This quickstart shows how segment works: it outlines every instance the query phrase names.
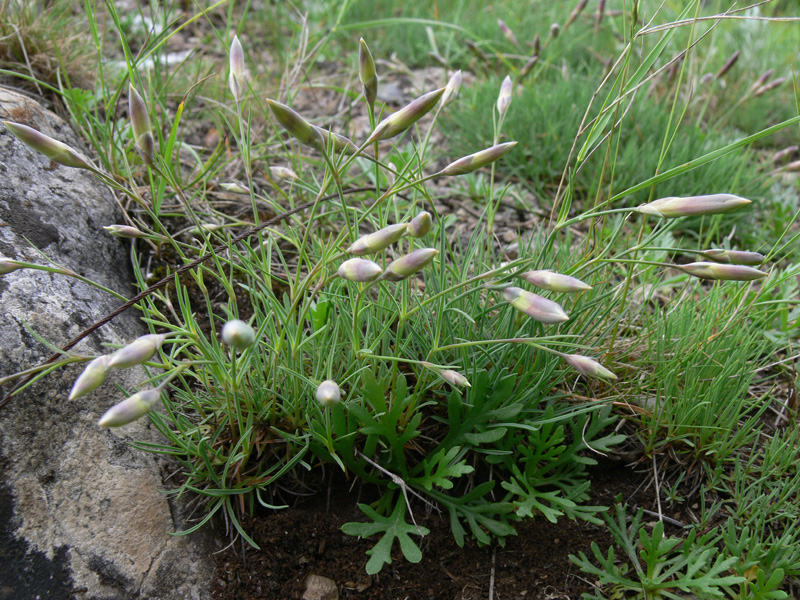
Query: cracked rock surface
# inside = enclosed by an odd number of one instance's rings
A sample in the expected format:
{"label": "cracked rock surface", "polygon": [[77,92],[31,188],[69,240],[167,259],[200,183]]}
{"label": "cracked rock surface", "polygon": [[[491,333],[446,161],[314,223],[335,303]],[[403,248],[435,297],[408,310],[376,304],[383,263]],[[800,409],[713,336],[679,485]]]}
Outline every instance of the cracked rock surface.
{"label": "cracked rock surface", "polygon": [[[163,599],[207,598],[213,570],[209,560],[215,544],[206,536],[173,537],[168,534],[185,528],[179,506],[172,506],[158,488],[163,488],[160,462],[127,444],[131,440],[157,441],[157,434],[145,419],[116,430],[103,430],[95,424],[104,411],[124,397],[118,386],[131,393],[145,375],[141,367],[111,373],[104,384],[89,395],[68,402],[70,387],[84,366],[74,365],[53,373],[14,397],[0,412],[0,565],[0,598]],[[34,246],[50,259],[129,298],[132,294],[126,247],[102,230],[103,225],[122,222],[112,195],[86,172],[58,165],[23,145],[0,125],[0,255],[23,262],[44,263]],[[36,333],[53,344],[62,345],[122,302],[98,289],[65,276],[33,270],[17,270],[0,278],[0,377],[31,367],[52,353],[31,334]],[[81,142],[61,120],[28,97],[0,87],[0,119],[25,123],[82,151]],[[73,348],[78,354],[95,355],[111,351],[102,344],[123,344],[146,332],[131,309]]]}

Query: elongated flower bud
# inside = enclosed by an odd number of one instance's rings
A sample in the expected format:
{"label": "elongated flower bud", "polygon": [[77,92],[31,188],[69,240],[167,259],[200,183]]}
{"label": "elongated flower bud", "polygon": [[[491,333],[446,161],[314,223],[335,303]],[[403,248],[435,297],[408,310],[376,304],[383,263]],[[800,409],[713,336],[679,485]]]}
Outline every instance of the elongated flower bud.
{"label": "elongated flower bud", "polygon": [[337,383],[332,380],[324,380],[318,387],[316,391],[316,399],[325,407],[330,407],[338,404],[341,400],[341,392]]}
{"label": "elongated flower bud", "polygon": [[763,73],[751,86],[748,91],[748,93],[753,93],[765,83],[774,73],[774,69],[769,69]]}
{"label": "elongated flower bud", "polygon": [[581,355],[564,355],[564,360],[577,371],[583,375],[590,377],[613,380],[617,379],[617,376],[612,372],[604,367],[597,361],[587,356]]}
{"label": "elongated flower bud", "polygon": [[408,225],[405,222],[400,224],[390,225],[375,232],[361,237],[345,251],[348,253],[358,256],[374,254],[383,250],[398,240],[406,234]]}
{"label": "elongated flower bud", "polygon": [[242,46],[237,36],[235,35],[230,47],[229,60],[230,71],[229,82],[229,87],[237,103],[243,99],[246,87],[246,71],[244,54]]}
{"label": "elongated flower bud", "polygon": [[162,334],[149,334],[138,338],[129,344],[123,347],[111,354],[107,363],[109,367],[123,369],[138,365],[143,363],[150,359],[161,346],[166,339],[166,335]]}
{"label": "elongated flower bud", "polygon": [[566,23],[563,30],[565,30],[577,19],[580,14],[585,8],[589,0],[580,0],[577,5],[570,14]]}
{"label": "elongated flower bud", "polygon": [[534,38],[533,43],[533,52],[532,54],[537,56],[540,54],[541,46],[541,39],[539,34],[537,33]]}
{"label": "elongated flower bud", "polygon": [[339,266],[338,271],[339,276],[350,281],[363,283],[373,281],[379,277],[383,271],[381,267],[371,260],[359,258],[353,258],[344,262]]}
{"label": "elongated flower bud", "polygon": [[102,228],[116,237],[131,238],[140,238],[147,237],[149,236],[137,228],[132,226],[125,225],[113,224]]}
{"label": "elongated flower bud", "polygon": [[593,289],[593,288],[579,279],[566,275],[556,273],[550,270],[535,270],[519,273],[519,276],[536,287],[552,291],[566,293],[573,293],[580,292]]}
{"label": "elongated flower bud", "polygon": [[534,66],[538,63],[539,59],[539,55],[533,55],[525,64],[520,71],[520,77],[524,77],[528,75]]}
{"label": "elongated flower bud", "polygon": [[715,194],[709,195],[686,197],[667,197],[645,204],[640,205],[636,210],[641,213],[654,215],[666,218],[675,218],[679,217],[721,214],[729,213],[749,204],[750,200],[730,194]]}
{"label": "elongated flower bud", "polygon": [[298,178],[297,174],[290,168],[278,166],[269,167],[270,176],[277,179],[294,180]]}
{"label": "elongated flower bud", "polygon": [[501,118],[505,115],[510,105],[512,97],[513,85],[510,76],[506,76],[501,85],[501,86],[497,101],[497,109]]}
{"label": "elongated flower bud", "polygon": [[517,141],[513,141],[496,145],[489,148],[461,158],[446,166],[438,175],[455,176],[472,172],[478,169],[493,163],[501,158],[510,151],[517,145]]}
{"label": "elongated flower bud", "polygon": [[458,95],[463,79],[462,71],[458,69],[450,78],[441,97],[442,109],[455,100]]}
{"label": "elongated flower bud", "polygon": [[413,251],[397,259],[391,263],[384,274],[384,278],[390,281],[400,281],[409,277],[427,266],[440,251],[432,248],[421,248]]}
{"label": "elongated flower bud", "polygon": [[509,41],[516,46],[519,46],[519,43],[515,35],[508,25],[501,19],[498,19],[497,22],[498,27],[503,35]]}
{"label": "elongated flower bud", "polygon": [[145,164],[151,167],[155,165],[154,156],[154,141],[148,112],[144,100],[132,84],[129,84],[128,106],[134,137],[134,146]]}
{"label": "elongated flower bud", "polygon": [[0,276],[7,274],[19,269],[24,268],[20,264],[13,260],[0,256]]}
{"label": "elongated flower bud", "polygon": [[793,145],[785,148],[777,152],[772,156],[771,161],[774,163],[779,163],[791,156],[800,149],[797,145]]}
{"label": "elongated flower bud", "polygon": [[340,134],[331,132],[321,127],[313,126],[316,131],[317,129],[323,140],[324,148],[332,147],[335,152],[342,152],[348,155],[354,154],[358,149],[356,145],[348,138]]}
{"label": "elongated flower bud", "polygon": [[453,370],[443,370],[438,373],[443,379],[452,385],[456,386],[465,387],[472,387],[468,379],[458,372]]}
{"label": "elongated flower bud", "polygon": [[251,326],[245,322],[240,320],[230,320],[223,327],[221,335],[223,341],[227,344],[238,350],[243,350],[251,346],[255,343],[255,332]]}
{"label": "elongated flower bud", "polygon": [[761,264],[765,261],[765,256],[758,252],[716,249],[711,249],[700,252],[701,256],[718,263],[756,266]]}
{"label": "elongated flower bud", "polygon": [[517,287],[510,287],[503,290],[503,296],[513,307],[540,322],[547,324],[552,324],[567,321],[569,318],[561,306],[557,303]]}
{"label": "elongated flower bud", "polygon": [[92,360],[76,380],[72,388],[68,399],[72,400],[82,396],[86,395],[100,386],[103,382],[109,369],[108,364],[109,356],[105,355]]}
{"label": "elongated flower bud", "polygon": [[363,92],[371,111],[372,111],[377,97],[378,81],[375,64],[370,51],[364,39],[361,37],[359,45],[359,77],[362,84]]}
{"label": "elongated flower bud", "polygon": [[484,62],[488,62],[488,56],[473,42],[468,39],[465,43],[472,54],[477,57],[480,61]]}
{"label": "elongated flower bud", "polygon": [[736,50],[733,54],[724,64],[721,68],[716,75],[717,80],[721,78],[735,65],[739,58],[740,54],[740,50]]}
{"label": "elongated flower bud", "polygon": [[408,225],[408,231],[409,235],[415,238],[420,238],[426,235],[430,231],[432,224],[432,217],[427,211],[423,211],[416,215]]}
{"label": "elongated flower bud", "polygon": [[691,275],[702,279],[715,280],[750,281],[760,279],[767,276],[768,274],[752,267],[743,265],[724,264],[705,262],[697,262],[676,266],[681,270]]}
{"label": "elongated flower bud", "polygon": [[388,139],[393,137],[401,133],[410,127],[431,110],[436,104],[443,94],[446,88],[440,88],[440,89],[424,94],[388,117],[379,123],[368,139],[366,143]]}
{"label": "elongated flower bud", "polygon": [[557,38],[560,33],[561,29],[560,25],[557,23],[552,23],[550,27],[550,38],[553,39]]}
{"label": "elongated flower bud", "polygon": [[226,182],[219,184],[221,189],[228,192],[236,194],[245,195],[249,195],[250,191],[248,188],[236,182]]}
{"label": "elongated flower bud", "polygon": [[119,427],[130,423],[140,418],[148,413],[160,399],[162,390],[159,386],[158,388],[142,391],[134,394],[125,400],[117,404],[105,412],[97,424],[101,427]]}
{"label": "elongated flower bud", "polygon": [[267,98],[267,102],[273,114],[283,128],[302,143],[320,150],[324,150],[324,141],[319,129],[315,127],[296,112],[287,106],[279,102]]}
{"label": "elongated flower bud", "polygon": [[774,80],[756,89],[752,96],[756,97],[762,95],[776,88],[785,83],[787,79],[785,77],[781,77]]}
{"label": "elongated flower bud", "polygon": [[5,126],[23,143],[55,162],[73,168],[92,169],[86,159],[73,149],[67,145],[44,134],[28,126],[7,121],[2,121]]}

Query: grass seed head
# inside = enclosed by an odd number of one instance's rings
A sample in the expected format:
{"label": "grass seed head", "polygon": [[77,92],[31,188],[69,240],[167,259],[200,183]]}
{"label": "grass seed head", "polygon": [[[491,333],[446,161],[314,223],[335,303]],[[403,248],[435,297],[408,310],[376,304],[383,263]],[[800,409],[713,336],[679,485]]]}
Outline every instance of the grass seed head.
{"label": "grass seed head", "polygon": [[716,249],[710,249],[700,252],[701,256],[717,263],[732,264],[755,266],[762,264],[765,260],[765,256],[758,252]]}
{"label": "grass seed head", "polygon": [[273,114],[283,128],[302,143],[321,151],[325,149],[323,137],[319,128],[316,128],[291,108],[275,100],[267,99],[267,102]]}
{"label": "grass seed head", "polygon": [[665,218],[675,218],[687,216],[694,216],[724,214],[732,212],[744,206],[751,204],[750,200],[730,194],[714,194],[688,197],[668,197],[656,200],[639,206],[636,210],[641,213],[654,215]]}
{"label": "grass seed head", "polygon": [[378,81],[375,64],[371,53],[365,40],[361,37],[359,45],[359,76],[362,86],[364,95],[371,110],[373,109],[377,97],[378,85]]}
{"label": "grass seed head", "polygon": [[341,264],[337,271],[340,277],[350,281],[364,283],[374,281],[382,274],[383,270],[380,266],[371,260],[359,258],[354,258],[346,261]]}
{"label": "grass seed head", "polygon": [[587,356],[581,355],[564,355],[564,360],[577,371],[585,376],[611,380],[616,380],[617,376],[612,372],[604,367],[597,361]]}
{"label": "grass seed head", "polygon": [[331,407],[337,404],[341,401],[341,392],[337,383],[332,380],[324,380],[318,387],[316,391],[316,400],[325,407]]}
{"label": "grass seed head", "polygon": [[243,350],[251,346],[255,343],[255,332],[249,324],[240,320],[230,320],[223,327],[221,335],[222,339],[225,343],[238,350]]}
{"label": "grass seed head", "polygon": [[379,123],[368,139],[366,143],[374,142],[391,138],[401,133],[410,127],[431,110],[436,104],[444,93],[446,88],[443,88],[424,94],[388,117]]}
{"label": "grass seed head", "polygon": [[148,113],[144,100],[131,83],[129,86],[128,107],[133,131],[135,148],[146,165],[153,167],[155,163],[154,158],[154,147],[155,145]]}
{"label": "grass seed head", "polygon": [[447,176],[454,176],[466,174],[493,163],[500,159],[517,145],[517,141],[513,141],[496,145],[489,148],[461,158],[446,166],[439,174]]}
{"label": "grass seed head", "polygon": [[349,254],[359,256],[368,255],[378,253],[397,241],[407,233],[408,227],[407,223],[402,223],[388,226],[370,234],[361,237],[345,251]]}
{"label": "grass seed head", "polygon": [[123,369],[138,365],[143,363],[150,359],[161,346],[166,339],[166,335],[162,334],[150,334],[140,337],[110,355],[108,362],[108,367]]}
{"label": "grass seed head", "polygon": [[396,282],[407,278],[421,270],[430,263],[439,252],[437,249],[429,248],[419,248],[393,261],[387,269],[384,275],[385,279]]}
{"label": "grass seed head", "polygon": [[749,266],[732,264],[724,264],[705,262],[696,262],[676,267],[691,275],[702,279],[713,280],[748,281],[757,280],[765,277],[769,274]]}
{"label": "grass seed head", "polygon": [[568,293],[575,293],[593,289],[592,287],[577,278],[557,273],[550,270],[535,270],[519,273],[519,277],[539,288],[557,292]]}
{"label": "grass seed head", "polygon": [[432,224],[432,218],[429,212],[425,211],[422,211],[414,217],[408,225],[408,232],[411,237],[420,238],[426,235],[430,231]]}
{"label": "grass seed head", "polygon": [[98,426],[107,428],[123,426],[130,423],[140,418],[148,413],[160,399],[161,395],[161,387],[143,391],[136,393],[123,401],[115,405],[108,410],[104,414],[98,422]]}
{"label": "grass seed head", "polygon": [[567,321],[569,318],[561,306],[555,302],[517,287],[510,287],[503,290],[503,296],[513,307],[534,319],[545,324],[553,324]]}
{"label": "grass seed head", "polygon": [[6,121],[2,121],[15,137],[28,146],[55,162],[73,168],[92,169],[87,161],[76,151],[67,145],[44,134],[35,129],[22,124]]}
{"label": "grass seed head", "polygon": [[84,396],[88,394],[100,386],[104,381],[109,369],[108,363],[109,355],[103,355],[91,361],[74,383],[68,399],[71,400]]}

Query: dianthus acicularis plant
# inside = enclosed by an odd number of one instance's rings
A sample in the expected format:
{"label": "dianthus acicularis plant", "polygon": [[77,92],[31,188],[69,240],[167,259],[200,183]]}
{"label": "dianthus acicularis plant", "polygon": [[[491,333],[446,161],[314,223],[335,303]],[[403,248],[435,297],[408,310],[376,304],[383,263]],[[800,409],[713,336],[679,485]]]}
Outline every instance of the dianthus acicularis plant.
{"label": "dianthus acicularis plant", "polygon": [[[629,284],[620,284],[620,270],[653,264],[706,280],[757,281],[769,288],[761,253],[699,249],[705,261],[686,264],[653,263],[635,257],[685,217],[722,214],[744,208],[750,201],[715,189],[702,196],[661,198],[633,208],[600,203],[576,213],[564,202],[551,225],[509,255],[499,249],[492,234],[495,214],[506,190],[496,186],[493,168],[485,190],[486,226],[479,223],[468,241],[453,239],[454,216],[438,213],[430,189],[498,162],[506,153],[518,151],[513,141],[501,143],[503,122],[514,95],[510,77],[503,84],[495,107],[494,145],[434,169],[428,145],[439,114],[458,99],[461,72],[392,114],[383,115],[376,102],[379,81],[367,43],[360,43],[360,77],[372,131],[359,143],[318,125],[280,101],[255,97],[248,81],[244,48],[235,37],[230,48],[231,134],[241,155],[241,180],[220,186],[251,205],[248,217],[227,215],[202,201],[202,182],[187,183],[175,159],[177,125],[165,136],[153,129],[143,87],[131,66],[127,90],[129,126],[120,142],[129,185],[122,184],[71,148],[21,124],[4,123],[20,140],[64,166],[85,169],[133,200],[122,224],[108,224],[108,233],[133,240],[137,283],[145,291],[149,283],[138,259],[151,252],[170,257],[164,285],[156,285],[136,301],[152,333],[90,360],[74,385],[69,399],[94,392],[114,370],[144,366],[150,379],[99,418],[99,427],[119,427],[147,415],[163,436],[162,444],[138,443],[142,450],[168,455],[182,466],[182,481],[172,492],[202,495],[206,512],[190,532],[222,511],[242,537],[255,546],[240,520],[260,506],[279,510],[302,486],[321,482],[307,472],[333,468],[378,490],[375,502],[360,504],[365,521],[346,524],[346,534],[376,538],[365,569],[374,574],[391,561],[394,542],[410,562],[422,558],[416,539],[428,531],[415,520],[415,512],[431,507],[448,519],[455,539],[461,546],[469,536],[484,544],[515,534],[515,522],[535,516],[581,518],[596,522],[602,507],[589,506],[585,467],[624,438],[608,427],[614,420],[611,403],[592,400],[637,374],[613,358],[614,340],[622,320]],[[613,237],[630,218],[649,222],[629,258],[613,259],[600,247],[572,251],[570,228],[586,220],[618,219]],[[259,108],[272,124],[268,158],[256,154],[251,120]],[[0,274],[23,268],[59,268],[0,259]],[[138,175],[150,182],[149,194],[132,184]],[[266,173],[272,190],[255,184],[256,173]],[[181,210],[163,208],[166,197],[179,203]],[[295,170],[283,165],[280,157],[295,159]],[[82,359],[67,353],[64,363]]]}

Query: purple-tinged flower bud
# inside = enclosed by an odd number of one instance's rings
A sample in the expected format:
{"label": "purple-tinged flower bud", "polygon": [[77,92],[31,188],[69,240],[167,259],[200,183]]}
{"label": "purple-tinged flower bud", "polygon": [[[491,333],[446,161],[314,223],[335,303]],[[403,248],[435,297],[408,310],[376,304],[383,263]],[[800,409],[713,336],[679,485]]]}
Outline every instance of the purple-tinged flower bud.
{"label": "purple-tinged flower bud", "polygon": [[705,262],[696,262],[683,265],[676,265],[677,268],[691,275],[702,279],[713,280],[750,281],[765,278],[768,274],[752,267],[743,265],[724,264]]}
{"label": "purple-tinged flower bud", "polygon": [[103,382],[109,369],[108,364],[109,356],[105,355],[92,360],[76,380],[67,399],[72,400],[82,396],[86,395],[100,386]]}
{"label": "purple-tinged flower bud", "polygon": [[420,238],[426,235],[430,231],[432,224],[432,218],[429,212],[425,211],[422,211],[414,217],[408,225],[408,232],[411,237]]}
{"label": "purple-tinged flower bud", "polygon": [[762,95],[780,86],[788,80],[784,77],[780,77],[756,89],[752,96],[756,97]]}
{"label": "purple-tinged flower bud", "polygon": [[569,318],[561,306],[557,303],[517,287],[510,287],[503,290],[503,296],[513,307],[540,322],[547,324],[552,324],[567,321]]}
{"label": "purple-tinged flower bud", "polygon": [[273,114],[283,128],[302,143],[322,151],[325,149],[323,137],[319,129],[315,127],[296,112],[287,106],[279,102],[267,98],[267,102]]}
{"label": "purple-tinged flower bud", "polygon": [[76,151],[67,145],[48,136],[28,126],[7,121],[2,121],[12,134],[25,144],[55,162],[73,168],[92,169],[87,160]]}
{"label": "purple-tinged flower bud", "polygon": [[373,281],[379,277],[383,271],[381,267],[371,260],[359,258],[353,258],[344,262],[339,266],[338,271],[339,276],[350,281],[363,283]]}
{"label": "purple-tinged flower bud", "polygon": [[126,238],[140,238],[149,237],[149,236],[137,228],[132,226],[125,225],[113,224],[102,228],[114,236]]}
{"label": "purple-tinged flower bud", "polygon": [[540,35],[537,33],[534,38],[533,43],[533,55],[539,56],[541,47],[541,42]]}
{"label": "purple-tinged flower bud", "polygon": [[315,130],[317,130],[322,137],[324,146],[325,148],[332,147],[335,152],[343,152],[344,154],[351,155],[355,153],[358,149],[356,145],[348,138],[340,134],[331,132],[321,127],[313,126]]}
{"label": "purple-tinged flower bud", "polygon": [[393,261],[388,267],[384,275],[385,279],[395,282],[405,279],[416,273],[428,265],[439,252],[438,250],[431,248],[419,248]]}
{"label": "purple-tinged flower bud", "polygon": [[246,87],[246,72],[244,52],[238,36],[234,36],[230,49],[229,58],[230,71],[229,82],[229,87],[237,103],[243,99]]}
{"label": "purple-tinged flower bud", "polygon": [[565,30],[577,19],[580,14],[585,8],[589,0],[580,0],[576,6],[570,14],[566,23],[564,27]]}
{"label": "purple-tinged flower bud", "polygon": [[539,59],[539,55],[533,55],[525,64],[520,71],[520,77],[524,77],[528,75],[534,66],[538,63]]}
{"label": "purple-tinged flower bud", "polygon": [[781,150],[777,152],[772,156],[771,161],[774,163],[779,163],[786,159],[786,158],[790,157],[800,149],[797,145],[792,145]]}
{"label": "purple-tinged flower bud", "polygon": [[716,249],[710,249],[700,252],[701,256],[718,263],[756,266],[762,264],[766,257],[759,252]]}
{"label": "purple-tinged flower bud", "polygon": [[456,386],[465,387],[471,387],[471,385],[467,378],[458,372],[453,370],[443,370],[439,371],[439,375],[446,381],[452,385]]}
{"label": "purple-tinged flower bud", "polygon": [[101,418],[98,422],[99,427],[119,427],[130,423],[140,418],[148,413],[160,399],[162,390],[159,386],[158,388],[143,391],[136,393],[119,403],[110,408]]}
{"label": "purple-tinged flower bud", "polygon": [[510,76],[506,76],[501,85],[501,86],[497,101],[497,109],[501,118],[505,115],[510,105],[512,97],[513,85]]}
{"label": "purple-tinged flower bud", "polygon": [[688,197],[668,197],[656,200],[649,203],[640,205],[636,210],[643,214],[649,214],[667,218],[674,218],[678,217],[723,214],[728,213],[752,203],[750,200],[730,194],[714,194]]}
{"label": "purple-tinged flower bud", "polygon": [[251,346],[255,343],[255,332],[251,326],[245,322],[240,320],[230,320],[223,327],[221,335],[223,341],[227,344],[238,350],[243,350]]}
{"label": "purple-tinged flower bud", "polygon": [[372,111],[377,97],[378,85],[378,80],[374,60],[365,40],[361,38],[359,44],[359,77],[362,84],[363,92],[371,111]]}
{"label": "purple-tinged flower bud", "polygon": [[513,32],[509,27],[502,19],[498,19],[497,24],[501,32],[504,36],[509,41],[516,46],[519,46],[518,40]]}
{"label": "purple-tinged flower bud", "polygon": [[740,51],[738,50],[733,53],[733,54],[724,64],[721,68],[716,75],[717,80],[721,78],[735,65],[738,60],[740,55]]}
{"label": "purple-tinged flower bud", "polygon": [[599,27],[602,22],[604,15],[605,10],[606,0],[599,0],[595,20],[595,32],[599,31]]}
{"label": "purple-tinged flower bud", "polygon": [[341,401],[341,392],[337,383],[332,380],[324,380],[318,387],[316,391],[316,400],[325,407],[331,407],[337,404]]}
{"label": "purple-tinged flower bud", "polygon": [[110,355],[107,365],[114,368],[125,369],[145,362],[150,359],[161,346],[166,339],[166,335],[162,334],[149,334],[140,337]]}
{"label": "purple-tinged flower bud", "polygon": [[787,172],[795,172],[800,171],[800,161],[793,161],[784,166],[782,170],[786,171]]}
{"label": "purple-tinged flower bud", "polygon": [[441,97],[441,105],[443,109],[445,107],[455,100],[458,95],[463,79],[462,71],[458,69],[450,78]]}
{"label": "purple-tinged flower bud", "polygon": [[593,288],[579,279],[566,275],[556,273],[550,270],[536,270],[520,273],[517,275],[531,284],[539,288],[557,292],[568,293],[573,293],[580,292],[593,289]]}
{"label": "purple-tinged flower bud", "polygon": [[497,161],[510,151],[517,145],[517,141],[513,141],[496,145],[478,152],[461,158],[446,166],[439,174],[446,176],[456,176],[472,172],[478,169],[491,164]]}
{"label": "purple-tinged flower bud", "polygon": [[407,232],[408,224],[402,223],[388,226],[370,234],[361,237],[345,251],[348,253],[358,256],[374,254],[383,250],[404,236]]}
{"label": "purple-tinged flower bud", "polygon": [[144,100],[132,84],[129,84],[128,109],[131,121],[134,139],[134,146],[145,164],[151,167],[155,165],[154,154],[154,141],[148,112]]}
{"label": "purple-tinged flower bud", "polygon": [[297,174],[290,168],[278,166],[269,167],[270,176],[277,179],[294,180],[298,178]]}
{"label": "purple-tinged flower bud", "polygon": [[16,261],[0,256],[0,276],[10,273],[16,270],[24,268]]}
{"label": "purple-tinged flower bud", "polygon": [[617,376],[612,372],[604,367],[597,361],[589,357],[582,355],[565,355],[563,356],[567,363],[584,376],[613,380],[617,379]]}
{"label": "purple-tinged flower bud", "polygon": [[557,38],[560,33],[561,29],[560,25],[557,23],[553,23],[550,27],[550,38],[553,39]]}
{"label": "purple-tinged flower bud", "polygon": [[774,73],[774,69],[769,69],[761,75],[751,86],[748,91],[748,93],[752,93],[764,85],[764,84]]}
{"label": "purple-tinged flower bud", "polygon": [[439,100],[443,94],[446,88],[443,88],[424,94],[380,122],[365,143],[370,143],[391,138],[401,133],[410,127],[431,110]]}
{"label": "purple-tinged flower bud", "polygon": [[480,61],[484,62],[488,62],[488,56],[473,42],[468,39],[465,43],[467,47],[473,55],[477,57]]}

